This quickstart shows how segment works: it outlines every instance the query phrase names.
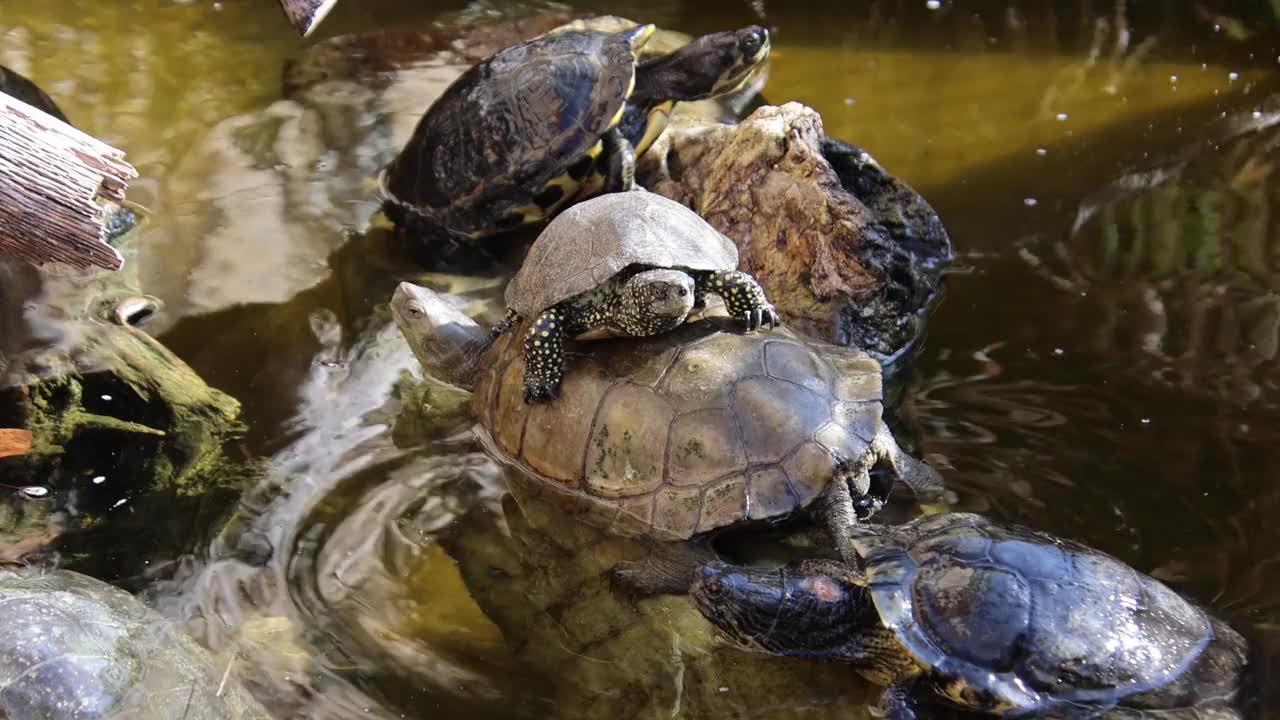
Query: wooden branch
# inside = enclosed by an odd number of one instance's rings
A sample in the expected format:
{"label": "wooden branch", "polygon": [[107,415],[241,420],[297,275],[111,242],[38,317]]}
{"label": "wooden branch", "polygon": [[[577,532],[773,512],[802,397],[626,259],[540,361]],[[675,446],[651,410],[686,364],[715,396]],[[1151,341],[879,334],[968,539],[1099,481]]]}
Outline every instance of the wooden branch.
{"label": "wooden branch", "polygon": [[124,153],[21,101],[0,92],[0,253],[19,257],[38,264],[53,260],[83,268],[92,265],[119,270],[124,261],[117,251],[106,243],[105,213],[98,201],[123,202],[126,183],[139,175],[124,158]]}
{"label": "wooden branch", "polygon": [[336,4],[338,0],[280,0],[281,5],[290,22],[303,37],[308,36],[319,24]]}
{"label": "wooden branch", "polygon": [[25,455],[31,451],[33,438],[29,430],[0,428],[0,458],[19,455]]}

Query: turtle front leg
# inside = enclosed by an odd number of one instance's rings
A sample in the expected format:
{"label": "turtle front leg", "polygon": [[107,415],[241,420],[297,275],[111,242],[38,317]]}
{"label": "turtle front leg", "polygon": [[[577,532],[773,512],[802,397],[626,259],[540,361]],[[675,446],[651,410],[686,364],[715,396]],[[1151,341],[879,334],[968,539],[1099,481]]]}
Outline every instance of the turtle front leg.
{"label": "turtle front leg", "polygon": [[763,290],[750,274],[734,270],[728,271],[708,271],[695,273],[695,294],[699,299],[707,293],[719,294],[731,316],[744,321],[748,331],[756,331],[766,324],[771,328],[776,327],[781,321],[773,306],[769,303]]}
{"label": "turtle front leg", "polygon": [[565,358],[563,342],[566,320],[562,311],[554,307],[543,312],[532,324],[526,336],[523,350],[525,363],[523,400],[530,404],[550,401],[558,396],[560,386],[564,376]]}
{"label": "turtle front leg", "polygon": [[633,144],[624,137],[619,129],[615,127],[607,132],[603,137],[603,150],[608,162],[608,172],[605,179],[604,192],[630,191],[639,189],[635,181],[635,168],[636,160]]}

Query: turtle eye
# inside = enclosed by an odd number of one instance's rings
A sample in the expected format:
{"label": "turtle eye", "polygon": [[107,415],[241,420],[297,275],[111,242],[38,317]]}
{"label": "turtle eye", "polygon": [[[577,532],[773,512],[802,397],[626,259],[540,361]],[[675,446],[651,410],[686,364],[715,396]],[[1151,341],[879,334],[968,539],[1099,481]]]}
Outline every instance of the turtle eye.
{"label": "turtle eye", "polygon": [[677,293],[679,297],[686,297],[688,293],[686,288],[683,286],[677,287]]}
{"label": "turtle eye", "polygon": [[406,309],[407,313],[414,318],[419,318],[425,316],[425,308],[420,304],[415,302],[408,304]]}
{"label": "turtle eye", "polygon": [[766,31],[762,28],[758,28],[747,33],[740,39],[739,46],[743,57],[749,59],[753,58],[763,45]]}

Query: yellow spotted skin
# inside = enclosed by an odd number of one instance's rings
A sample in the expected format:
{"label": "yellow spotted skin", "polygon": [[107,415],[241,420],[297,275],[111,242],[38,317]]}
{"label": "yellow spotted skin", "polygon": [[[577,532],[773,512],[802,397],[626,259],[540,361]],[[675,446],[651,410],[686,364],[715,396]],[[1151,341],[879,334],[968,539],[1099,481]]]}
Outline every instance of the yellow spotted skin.
{"label": "yellow spotted skin", "polygon": [[551,308],[540,315],[531,325],[526,335],[524,346],[525,369],[524,374],[524,398],[527,403],[547,401],[556,398],[564,373],[565,362],[563,344],[565,333],[565,318],[557,308]]}
{"label": "yellow spotted skin", "polygon": [[720,296],[730,315],[736,318],[742,318],[752,311],[771,307],[763,290],[750,274],[734,270],[706,272],[696,275],[698,296],[710,293]]}
{"label": "yellow spotted skin", "polygon": [[[564,341],[597,328],[606,327],[618,335],[644,337],[672,330],[683,322],[692,308],[704,305],[705,295],[711,293],[720,296],[731,315],[743,321],[749,330],[756,330],[764,324],[777,325],[777,317],[763,290],[749,274],[734,270],[698,271],[683,269],[657,269],[634,265],[628,271],[620,273],[593,290],[568,299],[544,311],[531,324],[524,339],[524,398],[527,403],[545,402],[556,398],[565,373]],[[506,317],[494,330],[498,335],[521,320],[514,310],[508,309]]]}

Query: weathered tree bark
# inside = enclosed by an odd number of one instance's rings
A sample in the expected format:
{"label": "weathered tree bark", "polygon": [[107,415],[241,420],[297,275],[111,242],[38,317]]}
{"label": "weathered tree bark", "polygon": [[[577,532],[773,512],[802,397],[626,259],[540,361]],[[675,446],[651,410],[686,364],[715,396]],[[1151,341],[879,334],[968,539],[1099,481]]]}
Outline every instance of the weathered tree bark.
{"label": "weathered tree bark", "polygon": [[291,23],[303,37],[308,36],[336,4],[338,0],[280,0],[282,8]]}
{"label": "weathered tree bark", "polygon": [[27,454],[32,449],[32,435],[28,430],[18,429],[0,428],[0,457],[14,456]]}
{"label": "weathered tree bark", "polygon": [[124,153],[103,143],[48,114],[0,92],[0,253],[19,257],[38,264],[57,260],[80,268],[95,266],[119,270],[124,260],[107,242],[106,213],[99,201],[123,202],[126,183],[139,175],[124,158]]}

